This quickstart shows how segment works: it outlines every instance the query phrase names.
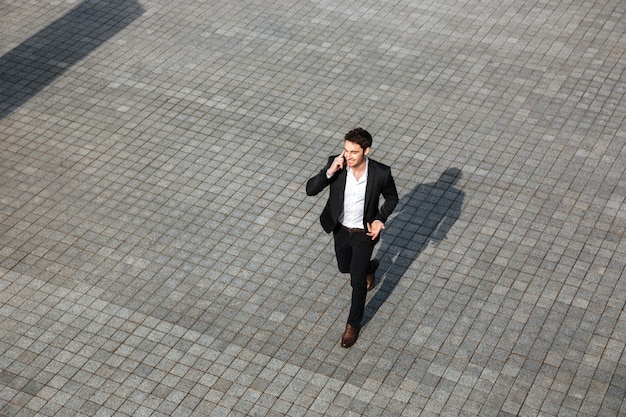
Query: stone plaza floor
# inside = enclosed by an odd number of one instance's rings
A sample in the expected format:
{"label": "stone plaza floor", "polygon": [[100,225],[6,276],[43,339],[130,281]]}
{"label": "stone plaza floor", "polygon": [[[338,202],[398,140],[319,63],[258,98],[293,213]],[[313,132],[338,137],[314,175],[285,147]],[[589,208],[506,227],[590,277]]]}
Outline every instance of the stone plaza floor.
{"label": "stone plaza floor", "polygon": [[[0,0],[0,416],[386,416],[626,416],[626,147],[626,2],[622,0],[476,0],[310,1]],[[331,237],[323,232],[318,219],[327,195],[307,197],[303,186],[342,145],[343,134],[358,125],[374,133],[371,157],[391,166],[401,199],[375,252],[381,261],[376,288],[368,296],[365,322],[358,343],[348,350],[338,345],[349,309],[350,279],[337,270]]]}

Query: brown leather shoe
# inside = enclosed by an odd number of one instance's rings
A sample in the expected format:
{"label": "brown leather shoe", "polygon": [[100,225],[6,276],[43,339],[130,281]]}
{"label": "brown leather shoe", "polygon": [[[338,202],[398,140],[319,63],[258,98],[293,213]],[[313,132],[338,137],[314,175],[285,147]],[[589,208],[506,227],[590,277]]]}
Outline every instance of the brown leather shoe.
{"label": "brown leather shoe", "polygon": [[355,344],[357,340],[359,332],[359,328],[348,324],[346,324],[345,330],[341,340],[341,347],[348,348]]}
{"label": "brown leather shoe", "polygon": [[372,259],[371,262],[373,268],[372,272],[366,275],[366,285],[367,291],[368,291],[372,290],[375,284],[375,273],[378,268],[381,262],[377,259]]}

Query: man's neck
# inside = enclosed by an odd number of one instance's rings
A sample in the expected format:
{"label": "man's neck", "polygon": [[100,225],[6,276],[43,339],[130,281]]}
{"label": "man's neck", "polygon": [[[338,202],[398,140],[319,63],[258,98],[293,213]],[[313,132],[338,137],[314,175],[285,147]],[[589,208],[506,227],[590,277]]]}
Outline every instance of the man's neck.
{"label": "man's neck", "polygon": [[367,166],[367,159],[358,165],[360,166],[351,167],[351,170],[353,174],[357,180],[360,180],[363,175],[365,174]]}

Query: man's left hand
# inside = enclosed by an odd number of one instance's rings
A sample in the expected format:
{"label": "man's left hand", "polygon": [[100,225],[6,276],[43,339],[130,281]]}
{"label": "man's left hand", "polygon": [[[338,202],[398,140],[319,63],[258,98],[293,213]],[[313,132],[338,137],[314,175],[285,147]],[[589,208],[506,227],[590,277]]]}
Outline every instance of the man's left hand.
{"label": "man's left hand", "polygon": [[371,223],[367,223],[368,233],[367,231],[367,236],[370,236],[372,240],[375,240],[379,235],[381,231],[385,228],[383,223],[379,220],[376,220]]}

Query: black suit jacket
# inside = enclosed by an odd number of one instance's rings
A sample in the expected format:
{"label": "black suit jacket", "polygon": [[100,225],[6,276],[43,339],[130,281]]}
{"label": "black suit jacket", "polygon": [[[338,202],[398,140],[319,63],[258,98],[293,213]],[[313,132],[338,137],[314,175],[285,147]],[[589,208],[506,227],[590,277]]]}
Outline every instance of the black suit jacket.
{"label": "black suit jacket", "polygon": [[[392,176],[390,167],[376,161],[369,159],[365,201],[364,220],[363,228],[367,230],[367,224],[379,219],[384,224],[398,202],[398,196],[394,180]],[[320,217],[321,224],[324,230],[329,233],[336,229],[339,223],[339,218],[343,210],[344,196],[346,181],[346,168],[336,172],[334,176],[328,179],[326,173],[336,156],[330,156],[326,165],[318,174],[308,180],[306,186],[307,195],[312,196],[317,195],[328,186],[330,186],[329,198]],[[379,207],[381,194],[385,202]]]}

